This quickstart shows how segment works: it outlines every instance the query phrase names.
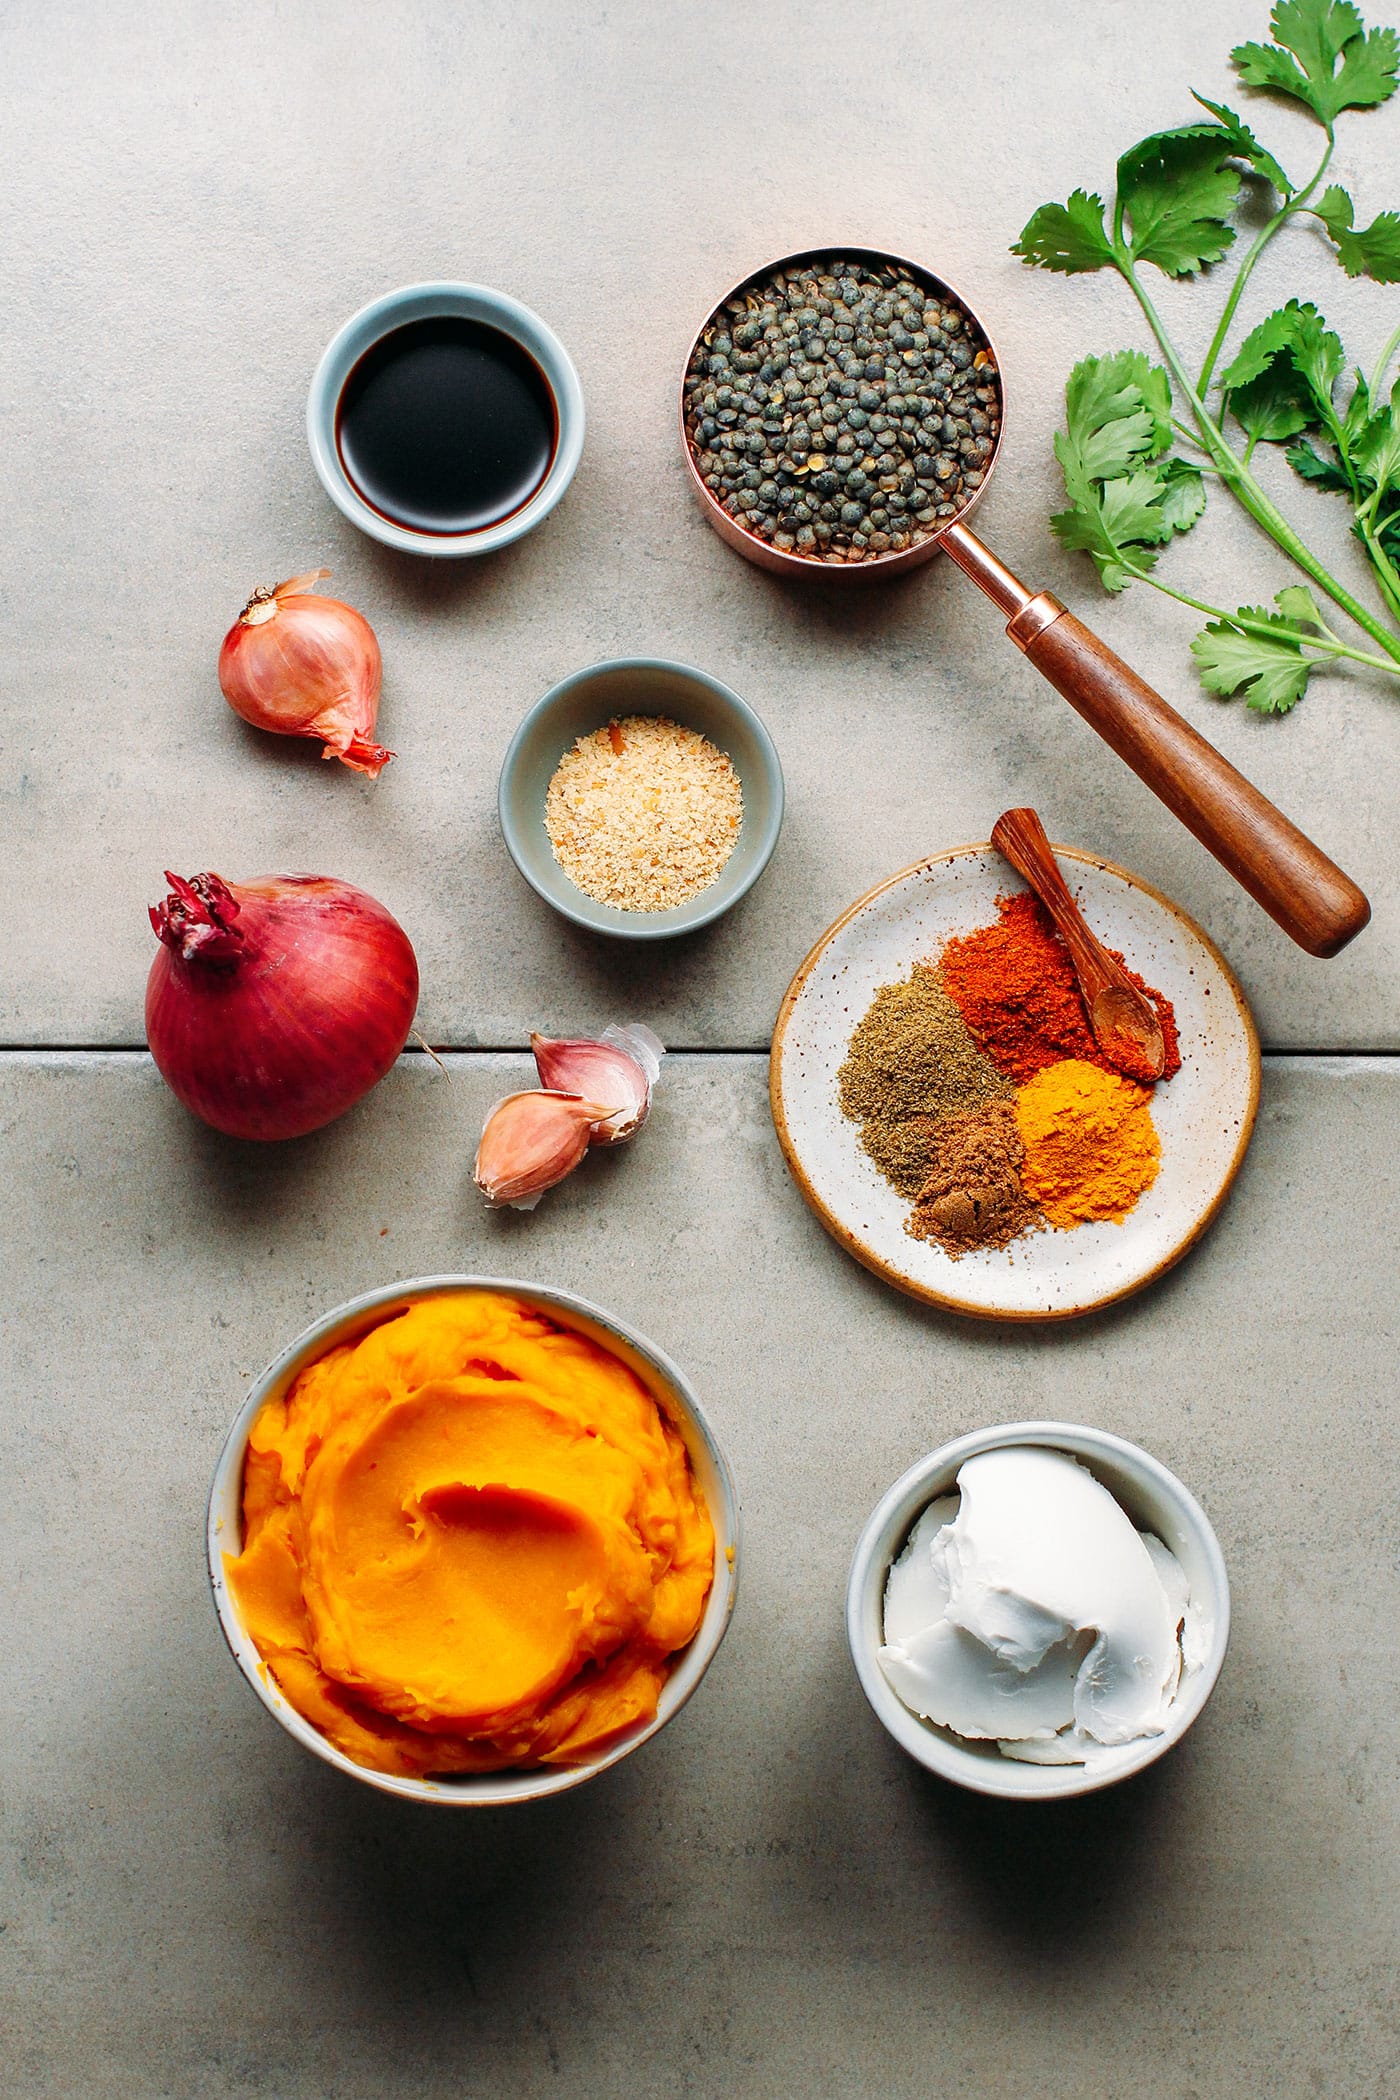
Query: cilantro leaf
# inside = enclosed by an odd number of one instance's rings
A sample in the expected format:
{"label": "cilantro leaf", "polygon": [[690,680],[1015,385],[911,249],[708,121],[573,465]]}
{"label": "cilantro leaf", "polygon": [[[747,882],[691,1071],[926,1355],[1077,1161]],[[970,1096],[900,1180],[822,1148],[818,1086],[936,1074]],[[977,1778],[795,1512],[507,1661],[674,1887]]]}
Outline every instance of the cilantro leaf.
{"label": "cilantro leaf", "polygon": [[1130,474],[1103,483],[1100,501],[1104,525],[1111,539],[1118,547],[1159,545],[1171,537],[1172,527],[1161,509],[1166,486],[1161,476],[1149,467],[1140,467]]}
{"label": "cilantro leaf", "polygon": [[1228,393],[1257,377],[1282,353],[1291,353],[1300,341],[1306,325],[1313,322],[1321,323],[1321,317],[1311,303],[1301,303],[1295,299],[1272,313],[1252,329],[1222,377],[1221,386]]}
{"label": "cilantro leaf", "polygon": [[1282,442],[1315,427],[1316,415],[1300,396],[1300,383],[1288,362],[1280,358],[1228,396],[1229,409],[1252,442]]}
{"label": "cilantro leaf", "polygon": [[1288,448],[1285,456],[1288,462],[1303,479],[1320,488],[1350,494],[1352,485],[1344,469],[1334,456],[1320,454],[1311,442],[1305,442]]}
{"label": "cilantro leaf", "polygon": [[1075,366],[1066,385],[1067,424],[1090,476],[1102,479],[1124,472],[1139,455],[1161,451],[1170,441],[1170,389],[1165,371],[1151,365],[1145,353],[1133,349],[1102,358],[1086,358]]}
{"label": "cilantro leaf", "polygon": [[1118,160],[1118,202],[1131,224],[1130,253],[1135,261],[1151,262],[1169,276],[1191,276],[1223,256],[1236,237],[1228,218],[1239,194],[1239,174],[1230,164],[1231,144],[1217,124],[1184,127],[1146,138]]}
{"label": "cilantro leaf", "polygon": [[1206,501],[1205,482],[1201,470],[1193,463],[1173,455],[1162,462],[1161,473],[1164,489],[1160,507],[1163,519],[1174,533],[1186,532],[1203,513]]}
{"label": "cilantro leaf", "polygon": [[1354,368],[1353,374],[1354,386],[1340,425],[1342,446],[1349,458],[1357,441],[1361,438],[1375,413],[1371,404],[1369,383],[1360,368]]}
{"label": "cilantro leaf", "polygon": [[1275,601],[1286,618],[1296,626],[1313,626],[1326,633],[1326,623],[1310,588],[1306,585],[1290,585],[1275,593]]}
{"label": "cilantro leaf", "polygon": [[1320,314],[1308,305],[1299,308],[1299,319],[1289,353],[1296,369],[1309,386],[1316,404],[1326,420],[1330,413],[1334,389],[1345,365],[1345,352],[1339,336],[1327,328]]}
{"label": "cilantro leaf", "polygon": [[1351,461],[1371,486],[1385,488],[1400,478],[1400,406],[1393,397],[1391,407],[1371,417],[1351,449]]}
{"label": "cilantro leaf", "polygon": [[1115,254],[1104,227],[1104,204],[1099,197],[1076,188],[1065,205],[1045,204],[1033,214],[1010,251],[1030,264],[1064,274],[1092,272],[1114,263]]}
{"label": "cilantro leaf", "polygon": [[1373,107],[1385,101],[1395,91],[1397,68],[1400,64],[1400,41],[1392,28],[1380,28],[1367,32],[1358,10],[1346,0],[1278,0],[1272,18],[1274,37],[1298,56],[1323,107],[1318,113],[1335,118],[1343,109]]}
{"label": "cilantro leaf", "polygon": [[1244,84],[1279,92],[1305,104],[1328,129],[1342,110],[1378,106],[1395,91],[1400,55],[1400,40],[1389,27],[1367,31],[1358,10],[1347,0],[1277,0],[1270,17],[1274,44],[1245,43],[1232,51],[1232,60]]}
{"label": "cilantro leaf", "polygon": [[[1280,363],[1295,377],[1294,395],[1302,404],[1311,403],[1312,412],[1284,436],[1320,423],[1340,438],[1341,432],[1332,396],[1345,364],[1344,346],[1313,305],[1292,300],[1253,328],[1221,379],[1222,389],[1233,398]],[[1262,419],[1270,413],[1281,416],[1281,402],[1289,391],[1288,380],[1280,380],[1275,388],[1244,395],[1246,407]]]}
{"label": "cilantro leaf", "polygon": [[1353,229],[1353,202],[1345,190],[1335,185],[1328,188],[1314,209],[1317,217],[1322,220],[1337,249],[1338,258],[1350,277],[1365,275],[1378,282],[1389,283],[1400,282],[1400,214],[1390,211],[1381,212],[1367,229]]}
{"label": "cilantro leaf", "polygon": [[1092,555],[1106,589],[1119,592],[1133,579],[1128,560],[1139,573],[1155,564],[1160,547],[1177,532],[1188,530],[1205,506],[1204,482],[1198,467],[1167,454],[1171,439],[1171,397],[1168,376],[1140,351],[1123,351],[1107,357],[1081,360],[1066,385],[1066,429],[1055,436],[1054,449],[1062,467],[1070,508],[1051,518],[1052,529],[1065,547]]}
{"label": "cilantro leaf", "polygon": [[1226,105],[1215,103],[1192,89],[1193,99],[1213,115],[1228,138],[1228,149],[1232,157],[1244,160],[1252,166],[1255,172],[1286,197],[1292,194],[1293,187],[1281,165],[1260,143],[1244,120]]}
{"label": "cilantro leaf", "polygon": [[1285,713],[1303,696],[1314,664],[1304,656],[1291,623],[1282,615],[1261,607],[1241,607],[1238,615],[1277,631],[1266,635],[1247,633],[1223,620],[1209,622],[1190,644],[1203,686],[1218,696],[1227,697],[1243,691],[1248,706],[1266,713]]}

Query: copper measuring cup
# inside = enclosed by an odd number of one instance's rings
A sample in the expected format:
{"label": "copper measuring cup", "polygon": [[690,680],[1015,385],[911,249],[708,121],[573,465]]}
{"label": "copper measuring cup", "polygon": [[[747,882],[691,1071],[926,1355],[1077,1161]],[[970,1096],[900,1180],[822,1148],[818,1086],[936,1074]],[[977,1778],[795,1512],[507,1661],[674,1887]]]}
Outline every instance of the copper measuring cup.
{"label": "copper measuring cup", "polygon": [[[980,316],[960,292],[927,268],[885,251],[836,244],[794,252],[750,273],[715,302],[687,352],[681,391],[681,442],[693,488],[709,522],[726,543],[758,566],[780,574],[833,579],[836,587],[913,568],[941,551],[1006,615],[1006,632],[1017,648],[1292,938],[1314,956],[1333,956],[1367,925],[1371,908],[1362,890],[1230,763],[1049,591],[1031,591],[969,528],[967,519],[985,492],[1000,456],[1005,432],[1005,397],[1000,358]],[[726,305],[777,270],[826,264],[835,256],[905,270],[919,286],[962,310],[984,342],[997,375],[1003,417],[992,454],[983,465],[983,480],[955,517],[915,546],[836,564],[774,548],[727,513],[701,477],[686,428],[685,383],[695,351]]]}

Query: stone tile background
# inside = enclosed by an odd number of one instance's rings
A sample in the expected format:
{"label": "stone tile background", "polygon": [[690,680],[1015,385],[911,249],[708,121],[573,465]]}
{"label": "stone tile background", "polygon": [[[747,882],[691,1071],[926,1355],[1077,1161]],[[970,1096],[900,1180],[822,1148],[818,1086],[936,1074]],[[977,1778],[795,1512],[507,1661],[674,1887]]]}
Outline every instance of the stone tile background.
{"label": "stone tile background", "polygon": [[[531,1216],[485,1214],[468,1181],[471,1140],[485,1104],[528,1076],[514,1057],[407,1058],[366,1104],[298,1149],[243,1149],[189,1123],[142,1057],[30,1054],[0,1061],[0,1164],[14,1228],[0,1433],[0,1645],[6,1677],[0,1957],[9,2091],[28,2100],[493,2094],[906,2095],[951,2082],[995,2100],[1054,2085],[1099,2100],[1139,2087],[1171,2095],[1391,2096],[1396,2087],[1397,1568],[1393,1423],[1396,1072],[1387,1060],[1270,1060],[1258,1133],[1226,1211],[1201,1247],[1152,1292],[1070,1328],[997,1330],[919,1309],[883,1288],[829,1243],[788,1181],[772,1138],[760,1059],[679,1057],[641,1143],[580,1173]],[[314,1313],[376,1283],[445,1269],[547,1277],[618,1310],[686,1364],[732,1458],[745,1506],[739,1607],[702,1690],[662,1737],[590,1787],[539,1808],[447,1815],[387,1802],[307,1758],[256,1704],[229,1663],[206,1592],[200,1515],[212,1465],[246,1381]],[[928,1780],[887,1739],[863,1702],[844,1648],[840,1610],[851,1543],[879,1492],[923,1449],[979,1423],[1032,1415],[1087,1421],[1138,1439],[1188,1480],[1214,1519],[1232,1577],[1235,1629],[1223,1679],[1191,1737],[1140,1781],[1063,1810],[989,1805]]]}
{"label": "stone tile background", "polygon": [[[1398,1086],[1396,981],[1395,698],[1364,677],[1329,680],[1282,724],[1208,701],[1188,668],[1189,616],[1140,591],[1110,604],[1045,529],[1060,496],[1048,442],[1073,358],[1144,338],[1119,286],[1027,273],[1005,250],[1034,204],[1109,176],[1112,152],[1228,90],[1227,47],[1264,29],[1262,0],[1146,11],[1129,0],[746,7],[237,0],[225,9],[11,0],[0,21],[0,456],[0,856],[7,910],[0,1029],[0,1182],[8,1228],[0,1327],[0,2047],[15,2100],[680,2093],[751,2100],[964,2091],[1391,2100],[1397,2094],[1396,1290]],[[407,1813],[303,1758],[239,1686],[203,1591],[201,1511],[212,1462],[248,1377],[310,1316],[377,1281],[457,1267],[543,1277],[586,1291],[652,1333],[692,1371],[733,1457],[747,1509],[740,1613],[703,1690],[666,1735],[594,1787],[541,1809],[460,1819]],[[1152,1293],[1069,1329],[996,1332],[898,1300],[837,1253],[788,1185],[767,1117],[762,1050],[789,974],[826,922],[870,882],[1028,799],[1059,836],[1123,860],[1199,916],[1240,973],[1273,1051],[1263,1114],[1236,1192],[1204,1244]],[[679,360],[712,295],[762,257],[825,237],[875,240],[925,258],[973,297],[1000,343],[1011,395],[1007,451],[979,521],[1003,558],[1068,599],[1361,879],[1377,908],[1367,936],[1331,965],[1297,954],[1002,641],[994,613],[946,568],[840,599],[779,586],[728,555],[689,504],[671,430]],[[1181,1473],[1213,1514],[1233,1577],[1236,1630],[1224,1678],[1192,1738],[1142,1781],[1064,1812],[1014,1813],[926,1784],[865,1710],[843,1649],[839,1606],[851,1541],[878,1492],[923,1448],[974,1424],[1033,1412],[1095,1421],[1140,1440]],[[596,657],[642,650],[686,657],[733,681],[769,720],[789,776],[788,824],[765,882],[720,928],[642,963],[565,929],[515,878],[494,828],[495,770],[519,714],[551,680]],[[412,1055],[360,1110],[298,1147],[245,1152],[190,1123],[138,1053],[151,898],[163,869],[314,867],[365,883],[404,919],[424,964],[424,1032],[462,1050],[443,1075]],[[542,311],[580,364],[591,438],[571,496],[539,535],[490,563],[429,567],[387,555],[343,525],[313,480],[300,420],[311,365],[343,316],[386,285],[441,273],[501,284]],[[531,1026],[574,1029],[644,1012],[679,1056],[643,1145],[573,1181],[532,1218],[486,1218],[468,1184],[474,1132]],[[323,559],[382,635],[385,733],[402,755],[374,788],[242,728],[217,696],[216,644],[250,587]],[[1258,283],[1260,303],[1312,290],[1358,354],[1373,355],[1394,321],[1394,290],[1352,284],[1302,234]],[[1221,503],[1170,562],[1182,586],[1266,599],[1286,576]],[[1344,120],[1336,167],[1365,216],[1400,201],[1400,114]],[[1287,505],[1345,567],[1342,521],[1284,475]],[[1183,335],[1200,338],[1201,291],[1164,290]],[[1259,129],[1300,160],[1305,126],[1270,110]]]}
{"label": "stone tile background", "polygon": [[[1201,692],[1187,653],[1194,616],[1142,588],[1112,602],[1046,528],[1063,495],[1049,445],[1073,359],[1147,338],[1122,283],[1030,272],[1006,251],[1035,205],[1108,177],[1121,145],[1196,113],[1185,89],[1230,92],[1226,52],[1265,23],[1263,0],[1193,1],[1145,16],[1134,0],[1057,8],[815,0],[760,20],[739,0],[680,10],[621,0],[572,6],[243,0],[221,9],[11,0],[0,29],[7,107],[0,157],[6,219],[0,432],[9,513],[0,578],[0,787],[12,951],[0,993],[0,1042],[137,1044],[150,937],[141,908],[168,866],[245,875],[302,865],[362,882],[403,918],[424,963],[423,1029],[437,1043],[518,1047],[530,1026],[577,1025],[642,1002],[668,1042],[759,1049],[795,963],[852,896],[923,853],[986,835],[1003,806],[1034,800],[1053,835],[1117,858],[1175,895],[1224,946],[1277,1048],[1396,1048],[1400,897],[1390,838],[1400,705],[1370,672],[1321,683],[1287,722],[1263,721]],[[768,256],[844,236],[923,257],[968,293],[1001,345],[1009,434],[978,525],[1003,558],[1070,602],[1360,879],[1376,905],[1367,938],[1330,965],[1298,954],[1004,640],[995,610],[946,564],[844,596],[769,580],[719,544],[687,494],[673,426],[681,359],[712,298]],[[719,928],[642,962],[568,929],[527,891],[501,849],[493,807],[499,759],[524,709],[559,676],[601,657],[639,652],[693,660],[737,686],[771,725],[788,774],[790,814],[765,883]],[[314,479],[302,428],[310,369],[339,322],[386,286],[445,274],[498,284],[540,310],[576,356],[591,418],[584,462],[567,501],[539,533],[493,560],[433,565],[380,550],[338,517]],[[217,645],[252,587],[323,561],[380,632],[386,667],[381,729],[400,759],[374,787],[239,723],[216,689]],[[1257,280],[1259,305],[1313,290],[1358,356],[1375,357],[1393,322],[1394,289],[1353,282],[1301,232]],[[1272,546],[1220,501],[1169,564],[1181,587],[1253,603],[1291,579]],[[1368,214],[1400,193],[1400,110],[1344,121],[1335,171]],[[1345,571],[1359,564],[1339,507],[1313,497],[1278,463],[1282,497]],[[1218,303],[1208,289],[1162,285],[1164,311],[1202,349]],[[1268,109],[1258,119],[1287,160],[1313,152],[1307,119]]]}

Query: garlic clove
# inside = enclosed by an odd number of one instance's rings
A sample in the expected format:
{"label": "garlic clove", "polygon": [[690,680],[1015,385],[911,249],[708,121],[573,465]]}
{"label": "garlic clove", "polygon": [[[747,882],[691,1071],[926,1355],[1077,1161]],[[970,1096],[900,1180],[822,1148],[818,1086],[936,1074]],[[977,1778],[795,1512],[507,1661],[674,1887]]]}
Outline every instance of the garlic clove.
{"label": "garlic clove", "polygon": [[590,1142],[601,1147],[628,1141],[645,1121],[665,1050],[658,1037],[642,1023],[609,1026],[598,1039],[549,1039],[534,1033],[530,1039],[542,1085],[618,1103],[617,1109],[593,1126]]}
{"label": "garlic clove", "polygon": [[549,1188],[563,1180],[580,1162],[588,1149],[591,1126],[611,1113],[606,1106],[571,1093],[556,1091],[526,1091],[503,1098],[487,1114],[474,1165],[474,1180],[489,1203],[531,1210]]}

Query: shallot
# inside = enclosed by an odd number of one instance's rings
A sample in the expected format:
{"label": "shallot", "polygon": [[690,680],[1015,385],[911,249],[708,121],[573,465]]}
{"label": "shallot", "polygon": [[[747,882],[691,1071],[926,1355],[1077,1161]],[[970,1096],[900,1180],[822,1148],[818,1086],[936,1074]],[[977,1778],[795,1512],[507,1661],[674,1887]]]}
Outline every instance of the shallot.
{"label": "shallot", "polygon": [[219,660],[219,684],[232,709],[253,726],[281,734],[323,739],[323,758],[335,758],[374,779],[395,754],[373,741],[382,675],[381,651],[371,626],[357,610],[338,600],[316,594],[314,586],[331,573],[324,567],[255,591],[222,643]]}
{"label": "shallot", "polygon": [[201,1119],[229,1135],[262,1141],[299,1136],[331,1121],[357,1102],[392,1066],[407,1039],[417,1005],[419,972],[409,938],[387,910],[363,890],[344,882],[312,875],[265,876],[239,885],[207,872],[186,880],[166,871],[172,893],[149,913],[161,946],[151,966],[146,993],[146,1033],[155,1063],[176,1096]]}

